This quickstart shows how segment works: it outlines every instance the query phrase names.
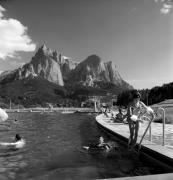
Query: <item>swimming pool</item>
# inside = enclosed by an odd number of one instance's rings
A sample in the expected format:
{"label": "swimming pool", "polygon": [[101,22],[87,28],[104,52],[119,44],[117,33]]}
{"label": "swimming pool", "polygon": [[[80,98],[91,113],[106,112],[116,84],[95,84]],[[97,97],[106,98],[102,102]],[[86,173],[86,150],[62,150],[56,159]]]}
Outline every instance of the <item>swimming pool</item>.
{"label": "swimming pool", "polygon": [[57,179],[97,179],[121,177],[131,176],[152,174],[154,173],[154,169],[150,167],[146,167],[143,163],[139,161],[138,157],[127,152],[127,149],[120,144],[117,139],[118,147],[116,152],[107,157],[100,154],[90,154],[82,150],[82,145],[87,145],[92,142],[97,142],[100,136],[102,136],[107,140],[116,141],[99,129],[95,121],[95,117],[91,114],[83,114],[79,113],[69,114],[62,114],[58,112],[43,113],[35,112],[26,112],[24,113],[9,113],[9,120],[5,122],[5,126],[1,126],[1,132],[0,141],[13,141],[15,134],[19,133],[26,139],[26,147],[17,151],[13,151],[6,149],[0,149],[0,179],[32,179],[37,180],[41,179],[45,180],[50,179],[52,180]]}

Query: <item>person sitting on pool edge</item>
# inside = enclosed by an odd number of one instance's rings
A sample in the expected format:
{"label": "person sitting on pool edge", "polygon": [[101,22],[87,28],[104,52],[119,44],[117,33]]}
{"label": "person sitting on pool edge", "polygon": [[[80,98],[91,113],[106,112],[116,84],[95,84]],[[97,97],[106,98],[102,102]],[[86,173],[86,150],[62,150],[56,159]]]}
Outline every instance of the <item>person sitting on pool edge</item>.
{"label": "person sitting on pool edge", "polygon": [[119,108],[119,113],[116,115],[115,122],[118,121],[119,122],[123,122],[124,118],[124,116],[122,112],[122,110],[123,109]]}
{"label": "person sitting on pool edge", "polygon": [[10,147],[15,149],[19,149],[24,147],[26,143],[24,139],[18,134],[16,134],[15,137],[15,142],[0,142],[0,145],[3,146]]}

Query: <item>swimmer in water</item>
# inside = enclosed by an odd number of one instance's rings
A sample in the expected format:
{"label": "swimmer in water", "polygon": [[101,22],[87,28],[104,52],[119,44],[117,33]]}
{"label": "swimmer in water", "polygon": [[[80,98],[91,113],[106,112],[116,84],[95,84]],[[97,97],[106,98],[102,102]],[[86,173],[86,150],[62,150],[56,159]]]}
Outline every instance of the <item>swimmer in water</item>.
{"label": "swimmer in water", "polygon": [[104,139],[105,138],[101,137],[99,139],[99,144],[94,144],[96,143],[89,145],[91,146],[84,146],[82,147],[90,152],[99,152],[97,153],[101,152],[108,153],[113,150],[114,150],[118,147],[117,143],[111,141],[105,142],[104,143]]}
{"label": "swimmer in water", "polygon": [[3,146],[10,147],[15,149],[19,149],[24,147],[25,145],[25,140],[18,134],[16,134],[15,138],[15,142],[9,142],[11,143],[7,142],[0,142],[0,145]]}

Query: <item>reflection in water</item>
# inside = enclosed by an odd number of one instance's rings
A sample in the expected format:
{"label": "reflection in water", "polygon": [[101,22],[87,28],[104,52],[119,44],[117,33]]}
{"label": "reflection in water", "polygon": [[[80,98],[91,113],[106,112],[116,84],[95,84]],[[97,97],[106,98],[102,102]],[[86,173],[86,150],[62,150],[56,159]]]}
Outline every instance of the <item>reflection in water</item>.
{"label": "reflection in water", "polygon": [[[6,149],[0,149],[0,179],[32,179],[37,180],[41,179],[45,180],[50,179],[85,179],[108,178],[128,176],[139,175],[141,172],[145,174],[150,174],[149,169],[143,166],[136,156],[132,156],[125,151],[127,150],[120,146],[114,154],[109,154],[108,156],[98,153],[93,154],[81,151],[81,146],[91,143],[97,143],[101,135],[106,141],[111,139],[97,127],[95,123],[93,115],[79,114],[61,114],[57,112],[51,113],[9,113],[10,119],[5,123],[11,127],[9,128],[0,127],[4,131],[1,131],[0,141],[4,142],[9,142],[13,141],[14,135],[18,132],[26,141],[26,146],[22,149],[17,151],[13,151]],[[17,122],[13,120],[17,118]]]}
{"label": "reflection in water", "polygon": [[16,172],[21,168],[23,168],[27,166],[27,165],[23,160],[23,155],[20,154],[7,153],[4,152],[4,154],[1,154],[0,157],[0,170],[1,176],[0,174],[0,179],[8,178],[11,179],[15,179],[16,177]]}

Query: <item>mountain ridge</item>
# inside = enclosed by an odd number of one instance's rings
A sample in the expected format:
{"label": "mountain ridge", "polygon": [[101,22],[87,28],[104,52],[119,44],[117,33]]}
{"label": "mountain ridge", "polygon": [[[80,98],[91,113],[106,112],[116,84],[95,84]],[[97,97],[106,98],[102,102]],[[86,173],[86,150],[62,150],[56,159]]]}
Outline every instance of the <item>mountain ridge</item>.
{"label": "mountain ridge", "polygon": [[[42,85],[50,87],[49,91],[48,88],[50,102],[54,99],[50,97],[60,98],[57,96],[57,92],[59,92],[62,98],[73,98],[73,94],[76,98],[80,99],[81,96],[96,95],[99,93],[105,96],[108,91],[114,94],[118,94],[120,92],[125,89],[129,89],[134,88],[123,80],[119,73],[115,64],[111,61],[105,62],[97,55],[91,55],[87,57],[87,58],[80,62],[75,61],[70,58],[63,55],[55,50],[48,49],[45,44],[39,48],[35,54],[31,59],[31,61],[16,69],[11,71],[7,71],[0,74],[0,97],[4,97],[6,99],[12,98],[16,103],[18,98],[23,100],[22,101],[24,104],[25,102],[27,91],[30,91],[29,86],[25,86],[27,83],[32,84],[32,88],[37,90],[34,97],[40,97],[37,102],[33,98],[32,102],[39,103],[45,98],[38,93],[43,91],[40,88],[44,89]],[[8,92],[8,98],[3,87],[7,87],[7,92],[10,88],[10,83],[14,90],[15,97]],[[52,89],[55,85],[57,87],[56,94]],[[62,89],[59,87],[63,87],[63,92],[66,92],[65,95],[62,93]],[[41,84],[39,87],[33,83]],[[19,85],[21,90],[17,90],[18,88]],[[51,82],[54,86],[50,85]],[[22,91],[23,88],[26,92]],[[46,94],[46,92],[42,94]]]}
{"label": "mountain ridge", "polygon": [[10,71],[6,73],[2,73],[0,76],[0,81],[5,78],[9,76],[14,76],[13,79],[17,80],[26,78],[31,77],[29,78],[34,78],[38,76],[48,80],[49,81],[57,84],[64,87],[64,83],[72,81],[75,82],[81,82],[85,86],[96,86],[97,82],[101,81],[105,82],[109,82],[113,84],[121,86],[125,85],[128,88],[132,88],[128,83],[123,80],[118,71],[115,65],[112,61],[105,62],[97,55],[91,55],[87,57],[87,58],[80,62],[76,62],[72,60],[72,59],[57,53],[57,50],[53,51],[47,47],[44,43],[37,51],[29,63],[27,63],[17,69]]}

